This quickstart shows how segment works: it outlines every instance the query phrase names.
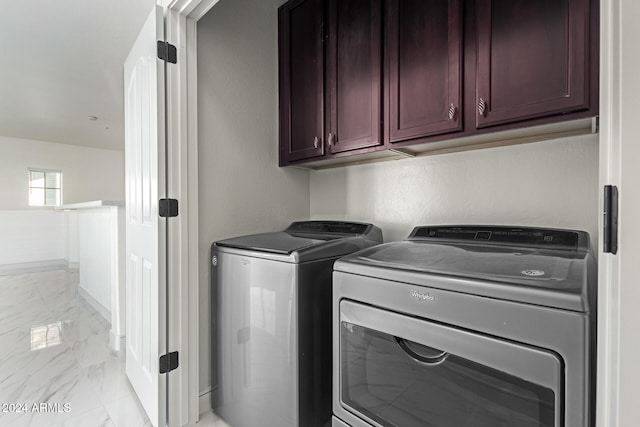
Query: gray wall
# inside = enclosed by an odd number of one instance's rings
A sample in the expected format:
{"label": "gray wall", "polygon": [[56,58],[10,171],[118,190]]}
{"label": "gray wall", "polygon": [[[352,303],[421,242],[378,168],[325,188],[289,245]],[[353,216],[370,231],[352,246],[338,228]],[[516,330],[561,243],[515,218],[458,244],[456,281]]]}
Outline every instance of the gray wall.
{"label": "gray wall", "polygon": [[277,8],[284,0],[221,0],[198,24],[198,70],[199,172],[200,324],[200,391],[205,392],[210,389],[209,266],[209,249],[213,241],[244,234],[281,230],[292,221],[309,218],[309,173],[303,170],[278,168]]}
{"label": "gray wall", "polygon": [[542,142],[424,157],[311,172],[311,214],[313,218],[329,218],[371,221],[382,227],[385,241],[405,239],[414,225],[447,224],[497,224],[581,229],[590,232],[592,247],[597,248],[598,194],[598,135],[588,135]]}

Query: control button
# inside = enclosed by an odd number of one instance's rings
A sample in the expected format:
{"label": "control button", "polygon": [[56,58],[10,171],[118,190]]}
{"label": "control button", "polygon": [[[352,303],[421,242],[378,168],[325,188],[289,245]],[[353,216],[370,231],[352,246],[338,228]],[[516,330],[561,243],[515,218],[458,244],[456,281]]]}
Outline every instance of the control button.
{"label": "control button", "polygon": [[479,231],[476,233],[475,240],[489,240],[491,236],[491,232],[489,231]]}

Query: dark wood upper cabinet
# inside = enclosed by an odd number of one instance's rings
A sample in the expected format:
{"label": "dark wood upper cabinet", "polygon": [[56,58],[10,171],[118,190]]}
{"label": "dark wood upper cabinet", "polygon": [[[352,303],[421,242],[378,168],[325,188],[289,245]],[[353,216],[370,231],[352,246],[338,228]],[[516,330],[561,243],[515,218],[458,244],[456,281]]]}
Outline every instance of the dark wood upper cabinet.
{"label": "dark wood upper cabinet", "polygon": [[336,153],[381,145],[383,143],[381,135],[381,103],[382,95],[381,72],[382,40],[382,0],[329,0],[328,30],[329,40],[327,51],[327,69],[326,73],[328,89],[327,116],[328,122],[326,139],[331,153]]}
{"label": "dark wood upper cabinet", "polygon": [[324,82],[324,67],[323,22],[324,0],[298,0],[289,2],[279,9],[279,32],[280,142],[280,164],[285,165],[293,161],[313,158],[324,155],[324,97],[325,93]]}
{"label": "dark wood upper cabinet", "polygon": [[461,0],[386,0],[385,61],[385,135],[390,144],[418,138],[462,130],[462,62],[461,58],[462,30]]}
{"label": "dark wood upper cabinet", "polygon": [[566,113],[589,108],[590,20],[589,0],[477,0],[476,7],[477,42],[477,87],[475,101],[477,107],[476,124],[478,128],[561,113]]}
{"label": "dark wood upper cabinet", "polygon": [[[307,163],[320,167],[324,160],[366,153],[368,159],[381,157],[378,151],[390,148],[407,155],[431,149],[425,144],[457,138],[453,145],[475,144],[482,134],[598,116],[598,82],[599,0],[290,0],[279,9],[280,122],[280,165]],[[547,125],[542,135],[530,134],[542,138],[555,132]],[[421,144],[412,151],[409,145]],[[433,144],[434,148],[447,144]]]}

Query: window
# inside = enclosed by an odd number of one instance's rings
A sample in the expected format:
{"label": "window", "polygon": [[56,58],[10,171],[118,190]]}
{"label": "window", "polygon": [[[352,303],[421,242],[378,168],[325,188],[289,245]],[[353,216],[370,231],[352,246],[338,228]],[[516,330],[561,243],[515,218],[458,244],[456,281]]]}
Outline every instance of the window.
{"label": "window", "polygon": [[62,198],[62,172],[54,170],[29,169],[29,206],[60,206]]}

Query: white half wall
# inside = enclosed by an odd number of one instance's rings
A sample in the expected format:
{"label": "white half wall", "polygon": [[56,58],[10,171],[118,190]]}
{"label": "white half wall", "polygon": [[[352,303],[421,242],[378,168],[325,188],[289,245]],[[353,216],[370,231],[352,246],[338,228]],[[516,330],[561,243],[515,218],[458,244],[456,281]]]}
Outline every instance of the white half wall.
{"label": "white half wall", "polygon": [[0,210],[15,209],[28,209],[28,176],[27,171],[29,167],[61,170],[63,175],[63,204],[77,203],[95,200],[124,200],[124,153],[119,151],[99,149],[47,142],[0,136]]}
{"label": "white half wall", "polygon": [[38,263],[50,261],[60,261],[67,260],[68,248],[67,232],[68,228],[67,219],[64,212],[51,210],[0,210],[0,265]]}
{"label": "white half wall", "polygon": [[[111,311],[111,303],[112,283],[117,283],[117,278],[112,277],[112,257],[117,264],[117,254],[111,254],[112,242],[118,242],[117,227],[112,227],[112,222],[117,220],[117,207],[107,207],[92,209],[82,209],[77,212],[78,217],[79,261],[81,266],[79,278],[79,287],[89,294],[104,310],[100,311],[106,319],[110,321]],[[113,231],[115,228],[115,236]]]}
{"label": "white half wall", "polygon": [[72,267],[78,267],[78,222],[76,213],[58,211],[48,208],[28,206],[28,167],[63,170],[63,203],[66,204],[96,200],[124,200],[124,153],[120,151],[98,149],[64,144],[0,136],[0,265],[39,263],[45,261],[64,260]]}
{"label": "white half wall", "polygon": [[80,271],[79,272],[79,291],[89,304],[111,324],[110,337],[110,347],[116,351],[121,350],[125,332],[125,292],[125,210],[124,205],[106,204],[93,207],[80,207],[75,211],[69,212],[77,217],[77,234]]}
{"label": "white half wall", "polygon": [[69,211],[65,213],[67,225],[66,259],[70,268],[78,268],[79,264],[79,232],[78,215],[77,211]]}
{"label": "white half wall", "polygon": [[593,252],[597,254],[598,222],[598,135],[587,135],[542,142],[408,159],[311,172],[311,216],[315,219],[344,219],[371,222],[383,228],[384,241],[404,240],[415,225],[481,224],[552,227],[584,230],[590,233]]}
{"label": "white half wall", "polygon": [[211,387],[209,253],[212,242],[229,237],[253,233],[283,230],[291,221],[309,219],[309,171],[278,168],[278,82],[277,47],[277,9],[285,0],[221,0],[198,23],[198,100],[199,212],[199,344],[199,380],[201,393],[206,393]]}

